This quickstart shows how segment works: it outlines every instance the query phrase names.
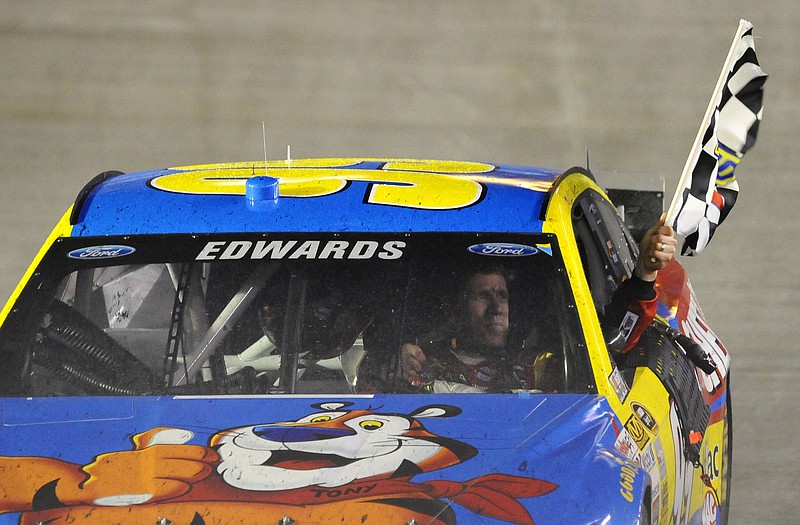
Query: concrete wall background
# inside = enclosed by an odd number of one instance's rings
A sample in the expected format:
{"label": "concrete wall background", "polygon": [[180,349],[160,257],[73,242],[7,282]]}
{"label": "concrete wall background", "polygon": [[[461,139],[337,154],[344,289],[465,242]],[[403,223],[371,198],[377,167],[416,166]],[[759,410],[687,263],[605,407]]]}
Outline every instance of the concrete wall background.
{"label": "concrete wall background", "polygon": [[282,159],[290,143],[293,158],[329,156],[382,156],[457,159],[566,167],[584,163],[588,147],[595,171],[650,172],[663,176],[670,199],[740,17],[754,22],[759,59],[768,75],[765,115],[757,144],[737,170],[742,191],[736,208],[701,258],[685,260],[710,323],[734,356],[735,469],[732,523],[789,523],[800,514],[797,492],[800,464],[793,438],[800,430],[797,348],[799,232],[793,209],[800,193],[792,170],[800,116],[798,51],[800,47],[800,8],[791,0],[580,2],[576,0],[487,2],[476,0],[369,2],[263,1],[0,1],[0,297],[7,298],[54,223],[89,179],[105,169],[131,171],[176,165],[264,158],[260,121],[266,121],[269,157]]}

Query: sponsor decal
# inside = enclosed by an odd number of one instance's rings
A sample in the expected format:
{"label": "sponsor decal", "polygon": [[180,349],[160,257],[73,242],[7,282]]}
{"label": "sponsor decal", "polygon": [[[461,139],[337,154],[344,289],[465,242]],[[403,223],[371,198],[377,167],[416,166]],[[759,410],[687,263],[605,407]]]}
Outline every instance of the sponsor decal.
{"label": "sponsor decal", "polygon": [[610,382],[616,393],[621,403],[625,401],[624,400],[627,396],[629,392],[628,386],[625,382],[618,368],[614,367],[609,377]]}
{"label": "sponsor decal", "polygon": [[617,437],[615,441],[615,447],[619,452],[625,456],[625,458],[634,463],[639,464],[640,462],[640,453],[635,443],[627,430],[623,429]]}
{"label": "sponsor decal", "polygon": [[634,414],[650,433],[654,434],[658,434],[658,425],[655,419],[649,411],[644,406],[637,402],[631,402],[631,408]]}
{"label": "sponsor decal", "polygon": [[707,450],[706,456],[705,473],[708,477],[710,481],[714,481],[721,476],[722,458],[719,445],[715,445],[712,449]]}
{"label": "sponsor decal", "polygon": [[701,309],[695,297],[694,292],[689,284],[690,292],[690,302],[685,318],[680,321],[681,331],[690,337],[698,344],[711,356],[717,367],[715,372],[709,375],[698,372],[698,379],[702,387],[709,395],[713,396],[724,390],[723,381],[727,374],[731,359],[726,349],[704,320]]}
{"label": "sponsor decal", "polygon": [[639,470],[637,466],[625,462],[617,457],[612,457],[620,467],[620,480],[619,478],[620,493],[626,501],[633,502],[634,498],[634,485],[637,474]]}
{"label": "sponsor decal", "polygon": [[[0,513],[20,513],[19,523],[191,523],[195,525],[238,522],[285,523],[286,509],[302,509],[303,523],[327,523],[334,514],[343,523],[360,523],[367,514],[379,515],[385,523],[409,523],[409,514],[431,516],[425,509],[443,509],[453,503],[482,518],[520,525],[533,524],[532,506],[518,501],[548,494],[559,488],[555,483],[532,477],[493,472],[467,480],[442,478],[412,479],[418,475],[445,469],[473,459],[480,451],[466,443],[434,433],[424,427],[423,419],[458,417],[462,409],[449,405],[427,405],[403,414],[353,408],[346,402],[323,402],[290,421],[267,421],[258,424],[218,430],[204,444],[193,444],[194,431],[173,427],[158,427],[130,436],[131,447],[110,451],[74,464],[58,458],[31,456],[0,456],[0,470],[30,481],[6,484],[0,500]],[[56,498],[56,483],[69,497]],[[430,518],[439,524],[455,520]]]}
{"label": "sponsor decal", "polygon": [[634,499],[633,488],[635,477],[638,471],[634,466],[625,464],[620,467],[620,493],[625,500],[632,503]]}
{"label": "sponsor decal", "polygon": [[629,338],[639,318],[639,316],[633,312],[627,311],[618,329],[626,342]]}
{"label": "sponsor decal", "polygon": [[643,450],[649,440],[649,437],[645,430],[644,425],[633,415],[631,415],[625,424],[625,428],[640,450]]}
{"label": "sponsor decal", "polygon": [[483,243],[468,247],[468,251],[476,254],[500,257],[518,257],[534,255],[540,251],[536,247],[519,244],[507,243]]}
{"label": "sponsor decal", "polygon": [[611,260],[615,265],[619,264],[619,258],[616,250],[613,244],[610,240],[606,240],[606,244],[608,255]]}
{"label": "sponsor decal", "polygon": [[666,479],[662,479],[661,486],[661,500],[660,504],[661,508],[661,517],[664,521],[669,522],[669,509],[668,505],[669,501],[669,480],[665,478]]}
{"label": "sponsor decal", "polygon": [[662,494],[662,488],[668,491],[662,481],[667,483],[666,471],[666,467],[662,443],[660,437],[655,437],[642,458],[642,466],[651,459],[645,459],[644,455],[652,455],[653,466],[646,467],[651,477],[652,485],[651,490],[652,512],[651,517],[652,525],[658,525],[662,519],[662,505],[666,505],[664,498],[666,495]]}
{"label": "sponsor decal", "polygon": [[99,246],[94,246],[77,249],[69,252],[67,256],[72,259],[79,259],[83,260],[88,259],[106,259],[126,256],[136,252],[135,248],[129,246],[119,245],[101,245]]}
{"label": "sponsor decal", "polygon": [[656,463],[655,453],[652,446],[646,449],[643,453],[641,457],[641,464],[643,468],[649,472],[655,471],[654,470]]}
{"label": "sponsor decal", "polygon": [[402,257],[406,242],[397,240],[387,241],[382,244],[376,241],[368,240],[353,241],[339,240],[322,241],[318,240],[285,240],[259,241],[236,240],[232,241],[209,241],[195,258],[199,261],[220,260],[232,260],[249,259],[253,260],[270,259],[353,259],[361,260],[377,258],[387,260],[398,259]]}
{"label": "sponsor decal", "polygon": [[655,441],[656,451],[657,458],[659,466],[659,474],[662,479],[667,479],[667,468],[665,456],[662,442],[660,438]]}
{"label": "sponsor decal", "polygon": [[713,492],[707,491],[704,498],[701,521],[703,525],[717,525],[718,521],[718,506],[716,498]]}
{"label": "sponsor decal", "polygon": [[660,489],[660,485],[657,481],[652,485],[651,504],[651,525],[658,525],[660,522],[660,512],[661,506]]}

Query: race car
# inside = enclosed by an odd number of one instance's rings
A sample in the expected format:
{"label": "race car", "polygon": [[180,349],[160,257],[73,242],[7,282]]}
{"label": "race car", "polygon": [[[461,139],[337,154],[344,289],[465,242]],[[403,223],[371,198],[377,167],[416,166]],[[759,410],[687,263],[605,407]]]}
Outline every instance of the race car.
{"label": "race car", "polygon": [[[602,325],[605,305],[632,273],[638,254],[636,225],[631,229],[588,169],[559,170],[476,162],[348,158],[311,159],[187,166],[136,173],[104,172],[90,181],[58,223],[0,315],[0,414],[0,524],[313,524],[326,523],[431,524],[725,524],[729,507],[732,435],[727,350],[706,323],[684,269],[675,259],[657,274],[658,315],[626,354]],[[431,365],[410,383],[402,370],[403,351],[438,337],[448,340],[457,305],[467,299],[507,311],[502,364],[476,369],[475,377],[444,376]],[[503,285],[464,298],[460,282],[477,267],[503,275]],[[524,380],[474,388],[505,366],[504,373]],[[699,368],[697,355],[705,356],[714,366]]]}

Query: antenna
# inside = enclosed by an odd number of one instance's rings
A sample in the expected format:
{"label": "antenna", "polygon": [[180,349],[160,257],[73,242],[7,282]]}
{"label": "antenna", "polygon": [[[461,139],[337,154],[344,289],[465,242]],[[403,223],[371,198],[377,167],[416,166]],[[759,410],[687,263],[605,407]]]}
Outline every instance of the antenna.
{"label": "antenna", "polygon": [[289,168],[291,164],[291,152],[290,145],[287,145],[287,168]]}
{"label": "antenna", "polygon": [[590,150],[588,146],[586,146],[586,171],[591,173],[590,160]]}
{"label": "antenna", "polygon": [[265,172],[265,175],[267,175],[267,153],[266,138],[265,127],[265,123],[262,119],[262,130],[264,153],[265,164],[264,168]]}

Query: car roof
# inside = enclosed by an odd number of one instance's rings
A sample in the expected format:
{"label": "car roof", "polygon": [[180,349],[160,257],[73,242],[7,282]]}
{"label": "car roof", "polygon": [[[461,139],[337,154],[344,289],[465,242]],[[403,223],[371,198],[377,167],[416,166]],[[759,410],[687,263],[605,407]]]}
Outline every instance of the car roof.
{"label": "car roof", "polygon": [[[72,211],[73,236],[194,233],[275,232],[434,232],[447,231],[470,232],[541,232],[542,212],[548,192],[561,172],[555,169],[467,162],[397,159],[300,159],[281,161],[259,162],[187,166],[134,173],[104,172],[82,190]],[[279,186],[279,196],[273,201],[271,192]]]}

